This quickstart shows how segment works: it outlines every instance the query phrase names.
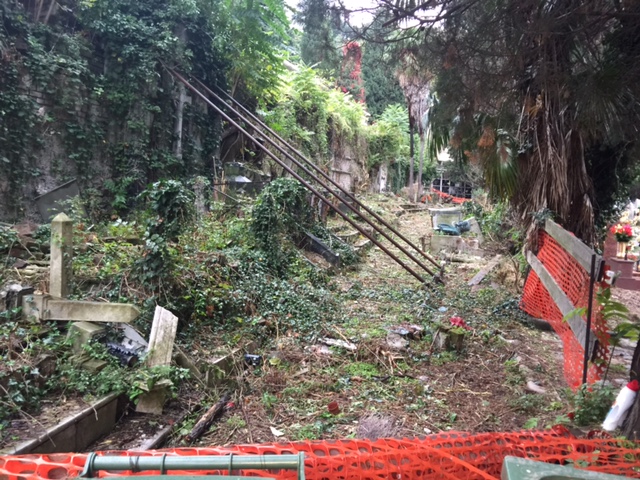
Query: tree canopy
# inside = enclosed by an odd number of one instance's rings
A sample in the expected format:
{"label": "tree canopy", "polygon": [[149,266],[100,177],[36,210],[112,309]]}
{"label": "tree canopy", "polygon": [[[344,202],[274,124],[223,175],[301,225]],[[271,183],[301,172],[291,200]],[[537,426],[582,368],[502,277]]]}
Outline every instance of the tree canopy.
{"label": "tree canopy", "polygon": [[[435,90],[439,100],[430,117],[434,134],[444,138],[459,159],[480,164],[493,194],[510,198],[526,224],[531,225],[536,212],[551,210],[567,228],[591,244],[595,237],[595,222],[610,214],[626,191],[620,180],[631,175],[629,171],[638,154],[634,142],[640,122],[640,7],[639,2],[607,0],[508,0],[490,1],[464,0],[436,0],[422,3],[411,0],[399,0],[393,3],[381,2],[371,11],[379,17],[386,15],[387,40],[395,43],[399,51],[410,52],[422,71],[435,75]],[[599,181],[604,174],[610,182]]]}

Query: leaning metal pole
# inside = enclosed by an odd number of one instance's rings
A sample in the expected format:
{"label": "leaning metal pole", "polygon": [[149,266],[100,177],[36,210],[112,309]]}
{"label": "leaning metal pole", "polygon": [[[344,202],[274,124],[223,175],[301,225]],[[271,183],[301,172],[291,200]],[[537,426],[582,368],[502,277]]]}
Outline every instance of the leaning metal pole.
{"label": "leaning metal pole", "polygon": [[[423,251],[371,209],[361,202],[352,194],[338,183],[312,161],[307,158],[298,150],[279,135],[272,129],[235,99],[218,87],[215,88],[227,98],[246,115],[272,135],[294,153],[309,166],[342,192],[342,193],[372,216],[385,227],[438,268],[441,268],[437,261]],[[225,105],[233,111],[236,109],[227,103],[218,95],[197,79],[195,79],[198,85],[211,95],[218,101]],[[265,135],[265,139],[281,153],[293,162],[298,163],[292,156],[269,137]],[[372,222],[363,217],[364,220],[379,231]],[[238,115],[241,120],[246,121],[241,115]]]}
{"label": "leaning metal pole", "polygon": [[[302,164],[265,135],[265,139],[276,148],[302,170],[329,192],[334,195],[363,220],[406,255],[418,265],[432,276],[439,278],[440,277],[408,251],[394,239],[390,236],[382,229],[366,217],[352,205],[344,201],[315,175]],[[212,96],[226,106],[242,120],[255,129],[259,131],[245,118],[232,107],[218,97],[215,93],[209,90],[205,87]],[[340,186],[308,160],[303,159],[318,170],[335,185],[342,190]],[[404,240],[420,251],[407,240]],[[438,266],[439,266],[435,261],[427,257]]]}
{"label": "leaning metal pole", "polygon": [[[210,106],[227,121],[254,142],[273,160],[321,200],[331,206],[336,212],[339,215],[353,227],[377,246],[404,269],[422,283],[426,282],[423,278],[371,235],[367,232],[346,214],[340,211],[338,207],[333,205],[328,199],[284,162],[278,158],[268,149],[263,145],[244,128],[210,100],[192,85],[183,77],[175,71],[169,70],[174,76]],[[328,190],[328,187],[319,181],[318,183]]]}

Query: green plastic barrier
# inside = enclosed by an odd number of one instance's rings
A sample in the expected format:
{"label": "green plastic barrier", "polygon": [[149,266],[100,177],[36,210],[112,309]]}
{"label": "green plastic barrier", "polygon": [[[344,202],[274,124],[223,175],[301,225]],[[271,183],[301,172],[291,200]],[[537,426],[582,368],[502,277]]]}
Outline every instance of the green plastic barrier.
{"label": "green plastic barrier", "polygon": [[[207,456],[170,456],[166,455],[156,456],[101,456],[91,453],[87,458],[81,477],[92,478],[101,470],[142,472],[147,471],[160,471],[161,475],[126,477],[119,477],[139,480],[150,479],[157,479],[171,470],[193,471],[214,470],[227,470],[229,474],[222,476],[206,476],[211,479],[239,480],[256,478],[231,475],[233,471],[246,469],[257,470],[297,470],[299,480],[305,480],[304,467],[304,452],[293,455],[241,455]],[[202,477],[184,475],[186,476],[171,476],[177,479],[189,479]]]}
{"label": "green plastic barrier", "polygon": [[578,469],[568,466],[555,465],[511,456],[506,456],[503,462],[501,480],[619,480],[629,478],[621,476]]}

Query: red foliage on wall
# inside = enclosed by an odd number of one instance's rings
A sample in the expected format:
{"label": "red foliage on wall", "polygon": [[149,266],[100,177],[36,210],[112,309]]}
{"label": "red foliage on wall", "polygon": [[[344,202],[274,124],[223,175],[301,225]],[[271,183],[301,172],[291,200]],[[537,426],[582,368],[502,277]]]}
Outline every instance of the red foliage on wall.
{"label": "red foliage on wall", "polygon": [[357,41],[350,41],[343,48],[343,58],[340,76],[338,80],[338,85],[345,93],[349,92],[358,102],[365,103],[365,92],[363,83],[361,65],[362,67],[362,47]]}

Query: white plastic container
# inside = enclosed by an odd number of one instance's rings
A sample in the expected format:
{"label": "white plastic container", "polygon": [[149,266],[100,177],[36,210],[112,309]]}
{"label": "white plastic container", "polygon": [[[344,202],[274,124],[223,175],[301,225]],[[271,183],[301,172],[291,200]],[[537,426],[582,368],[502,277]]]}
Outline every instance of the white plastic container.
{"label": "white plastic container", "polygon": [[607,431],[613,431],[621,425],[626,417],[628,411],[634,403],[638,390],[640,390],[640,385],[638,380],[633,380],[626,385],[619,393],[611,409],[607,415],[602,425],[602,428]]}

